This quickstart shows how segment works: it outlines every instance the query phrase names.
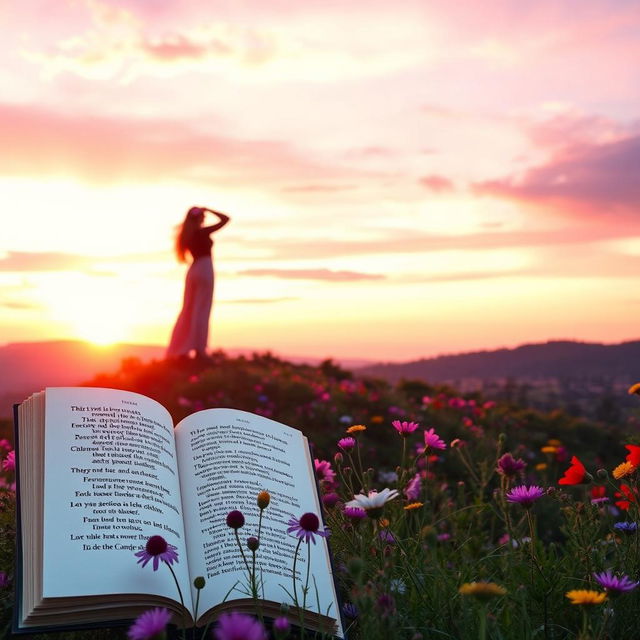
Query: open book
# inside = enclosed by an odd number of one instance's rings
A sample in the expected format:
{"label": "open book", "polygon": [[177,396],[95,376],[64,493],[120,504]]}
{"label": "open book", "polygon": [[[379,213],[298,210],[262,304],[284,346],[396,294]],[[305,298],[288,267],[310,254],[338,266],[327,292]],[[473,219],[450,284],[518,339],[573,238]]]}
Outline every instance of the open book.
{"label": "open book", "polygon": [[[256,500],[259,491],[268,490],[272,501],[263,512],[260,545],[256,558],[261,578],[261,605],[264,616],[279,616],[282,602],[292,606],[292,565],[297,539],[286,533],[288,520],[310,511],[321,517],[313,464],[306,437],[298,430],[257,415],[233,409],[205,409],[189,416],[174,426],[169,412],[157,402],[139,394],[114,389],[82,388],[51,388],[35,394],[15,408],[19,518],[18,593],[15,629],[30,631],[128,621],[152,606],[164,606],[173,611],[176,625],[203,626],[225,611],[255,612],[254,603],[247,591],[247,572],[232,529],[225,524],[228,512],[238,509],[245,515],[246,523],[238,532],[243,545],[248,537],[257,535],[259,511]],[[304,617],[306,627],[344,637],[328,548],[324,537],[311,544],[310,568],[313,578]],[[184,600],[183,608],[171,572],[163,563],[156,572],[150,563],[142,569],[135,555],[152,535],[159,535],[176,547],[179,560],[173,566]],[[307,551],[302,548],[297,560],[298,592],[307,572]],[[194,578],[205,577],[196,620]],[[292,609],[289,615],[295,624],[299,615]]]}

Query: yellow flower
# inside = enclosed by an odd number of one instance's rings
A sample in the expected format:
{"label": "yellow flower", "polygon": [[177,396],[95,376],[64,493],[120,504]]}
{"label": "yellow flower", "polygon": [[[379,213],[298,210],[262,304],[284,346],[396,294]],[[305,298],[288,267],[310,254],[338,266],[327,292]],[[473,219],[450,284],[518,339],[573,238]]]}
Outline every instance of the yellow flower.
{"label": "yellow flower", "polygon": [[507,591],[504,587],[492,582],[472,582],[470,583],[466,583],[460,586],[459,591],[460,595],[468,595],[484,601],[499,596],[505,595]]}
{"label": "yellow flower", "polygon": [[535,469],[539,471],[545,470],[547,467],[548,466],[547,463],[539,463],[535,465]]}
{"label": "yellow flower", "polygon": [[636,471],[636,467],[632,463],[627,461],[620,464],[613,470],[612,474],[615,479],[618,480],[625,477],[630,475]]}
{"label": "yellow flower", "polygon": [[558,447],[552,445],[542,446],[541,451],[542,453],[546,453],[553,454],[557,453],[558,449]]}
{"label": "yellow flower", "polygon": [[551,446],[559,447],[562,446],[562,442],[560,440],[556,439],[549,439],[547,442],[548,445]]}
{"label": "yellow flower", "polygon": [[350,427],[345,431],[349,434],[351,434],[359,432],[366,430],[366,426],[362,425],[354,425]]}
{"label": "yellow flower", "polygon": [[607,597],[606,593],[589,590],[584,590],[574,590],[568,591],[565,595],[571,602],[571,604],[580,605],[590,605],[601,604]]}
{"label": "yellow flower", "polygon": [[413,510],[418,509],[423,506],[424,506],[422,502],[413,502],[404,506],[404,510],[408,511],[412,511]]}
{"label": "yellow flower", "polygon": [[628,390],[629,395],[630,394],[636,394],[640,395],[640,383],[635,383],[635,384],[631,386]]}

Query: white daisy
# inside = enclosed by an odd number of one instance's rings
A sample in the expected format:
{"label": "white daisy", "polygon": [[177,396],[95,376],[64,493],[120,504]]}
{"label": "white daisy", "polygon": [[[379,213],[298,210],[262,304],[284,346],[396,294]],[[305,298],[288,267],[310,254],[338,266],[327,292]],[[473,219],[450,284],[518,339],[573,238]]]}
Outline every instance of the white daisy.
{"label": "white daisy", "polygon": [[386,488],[379,492],[373,490],[368,492],[368,495],[362,494],[354,495],[354,499],[346,503],[345,507],[358,507],[364,509],[368,512],[381,510],[387,502],[397,497],[398,495],[398,490]]}

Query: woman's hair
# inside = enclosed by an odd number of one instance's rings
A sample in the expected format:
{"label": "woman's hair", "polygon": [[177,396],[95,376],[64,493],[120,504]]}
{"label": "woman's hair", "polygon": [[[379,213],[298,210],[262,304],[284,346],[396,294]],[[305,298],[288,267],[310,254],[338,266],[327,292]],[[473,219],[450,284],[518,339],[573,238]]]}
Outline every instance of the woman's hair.
{"label": "woman's hair", "polygon": [[200,228],[202,219],[204,215],[204,211],[199,207],[191,207],[188,211],[183,222],[177,229],[175,237],[175,250],[177,257],[180,262],[187,262],[186,252],[188,243],[196,230]]}

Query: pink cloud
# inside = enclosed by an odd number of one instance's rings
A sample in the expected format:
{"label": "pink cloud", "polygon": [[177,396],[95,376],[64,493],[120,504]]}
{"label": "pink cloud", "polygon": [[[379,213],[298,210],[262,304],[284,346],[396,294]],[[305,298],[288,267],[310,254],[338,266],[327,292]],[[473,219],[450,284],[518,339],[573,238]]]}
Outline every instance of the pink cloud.
{"label": "pink cloud", "polygon": [[618,216],[637,220],[637,211],[640,204],[640,134],[623,139],[600,144],[580,145],[561,154],[547,164],[530,169],[521,176],[508,176],[501,179],[474,184],[474,192],[480,195],[491,195],[523,202],[542,205],[556,205],[557,209],[570,217],[587,213],[598,217]]}
{"label": "pink cloud", "polygon": [[434,174],[420,178],[419,183],[430,191],[439,192],[445,192],[454,190],[454,186],[450,179],[443,176]]}
{"label": "pink cloud", "polygon": [[386,277],[380,274],[373,274],[350,271],[335,271],[327,269],[252,269],[239,272],[239,275],[256,276],[263,276],[290,279],[305,279],[342,282],[364,280],[380,280]]}

